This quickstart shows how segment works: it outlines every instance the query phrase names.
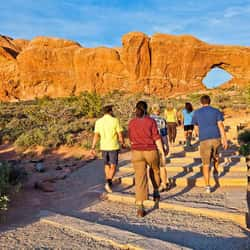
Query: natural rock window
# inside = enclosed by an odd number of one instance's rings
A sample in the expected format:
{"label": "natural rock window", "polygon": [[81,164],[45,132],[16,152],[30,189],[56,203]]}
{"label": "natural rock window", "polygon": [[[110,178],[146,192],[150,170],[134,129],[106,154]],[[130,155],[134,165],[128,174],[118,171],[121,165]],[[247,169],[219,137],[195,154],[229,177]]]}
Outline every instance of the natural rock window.
{"label": "natural rock window", "polygon": [[218,67],[215,67],[211,69],[204,78],[202,82],[208,88],[215,88],[227,82],[232,79],[232,75],[226,71]]}

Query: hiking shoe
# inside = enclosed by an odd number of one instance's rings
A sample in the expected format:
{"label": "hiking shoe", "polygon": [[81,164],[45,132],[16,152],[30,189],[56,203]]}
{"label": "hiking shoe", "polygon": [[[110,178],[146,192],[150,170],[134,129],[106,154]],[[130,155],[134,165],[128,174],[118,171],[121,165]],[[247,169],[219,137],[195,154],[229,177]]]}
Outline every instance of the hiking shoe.
{"label": "hiking shoe", "polygon": [[220,171],[218,169],[214,168],[213,173],[214,176],[218,177],[220,175]]}
{"label": "hiking shoe", "polygon": [[141,218],[145,216],[146,214],[146,212],[143,207],[139,207],[137,210],[137,217],[141,217]]}
{"label": "hiking shoe", "polygon": [[106,183],[104,189],[105,187],[106,192],[108,193],[112,193],[112,190],[110,185],[108,184],[110,183]]}
{"label": "hiking shoe", "polygon": [[211,187],[210,186],[206,186],[205,188],[205,192],[209,194],[211,193]]}
{"label": "hiking shoe", "polygon": [[159,202],[160,200],[160,196],[159,191],[154,191],[153,195],[153,199],[155,202]]}
{"label": "hiking shoe", "polygon": [[163,192],[166,191],[167,187],[167,185],[162,183],[161,183],[158,189],[159,192]]}

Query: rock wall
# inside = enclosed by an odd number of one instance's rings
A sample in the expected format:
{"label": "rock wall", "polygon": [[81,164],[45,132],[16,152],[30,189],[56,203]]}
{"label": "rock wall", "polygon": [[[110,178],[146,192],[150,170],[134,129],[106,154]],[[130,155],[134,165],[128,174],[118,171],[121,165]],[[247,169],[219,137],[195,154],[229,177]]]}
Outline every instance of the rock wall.
{"label": "rock wall", "polygon": [[0,100],[32,99],[36,97],[48,96],[57,97],[78,94],[83,91],[95,91],[102,94],[117,89],[133,92],[142,92],[164,96],[180,93],[185,93],[205,89],[202,80],[213,67],[219,67],[230,73],[234,77],[227,84],[236,84],[240,86],[250,85],[250,47],[210,45],[190,36],[176,36],[164,34],[156,34],[150,37],[140,32],[132,32],[122,36],[122,48],[86,48],[75,42],[68,40],[44,37],[38,37],[30,41],[21,39],[14,39],[4,36],[0,36]]}

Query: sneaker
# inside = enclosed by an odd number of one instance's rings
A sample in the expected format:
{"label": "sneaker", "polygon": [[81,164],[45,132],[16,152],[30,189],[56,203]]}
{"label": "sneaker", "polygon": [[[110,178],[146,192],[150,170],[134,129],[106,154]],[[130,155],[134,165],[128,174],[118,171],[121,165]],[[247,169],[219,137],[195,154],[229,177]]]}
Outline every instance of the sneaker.
{"label": "sneaker", "polygon": [[105,187],[106,192],[108,193],[112,193],[112,190],[109,184],[110,183],[106,183],[104,189]]}
{"label": "sneaker", "polygon": [[158,189],[159,192],[164,192],[167,188],[166,184],[162,183],[161,183]]}
{"label": "sneaker", "polygon": [[211,187],[210,186],[206,186],[205,189],[206,193],[210,194],[211,192]]}
{"label": "sneaker", "polygon": [[160,196],[159,191],[154,191],[153,195],[153,199],[155,202],[159,202],[160,200]]}
{"label": "sneaker", "polygon": [[141,218],[145,216],[146,214],[146,212],[143,207],[139,207],[137,210],[137,217],[141,217]]}

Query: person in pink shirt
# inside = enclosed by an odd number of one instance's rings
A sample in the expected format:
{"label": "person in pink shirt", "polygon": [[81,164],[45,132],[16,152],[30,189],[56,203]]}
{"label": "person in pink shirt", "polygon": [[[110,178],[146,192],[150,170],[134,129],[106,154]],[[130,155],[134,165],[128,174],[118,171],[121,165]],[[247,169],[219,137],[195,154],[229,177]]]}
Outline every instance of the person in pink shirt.
{"label": "person in pink shirt", "polygon": [[147,165],[150,169],[150,175],[154,190],[153,195],[154,200],[157,202],[159,201],[160,197],[158,189],[160,185],[160,159],[159,152],[162,157],[162,162],[166,162],[164,150],[162,143],[155,120],[150,117],[147,112],[147,103],[143,101],[139,101],[136,105],[136,117],[129,122],[128,129],[128,133],[131,145],[132,155],[132,161],[135,172],[135,189],[136,203],[138,207],[137,212],[138,217],[144,217],[146,214],[143,204],[144,200],[148,200],[148,188]]}

